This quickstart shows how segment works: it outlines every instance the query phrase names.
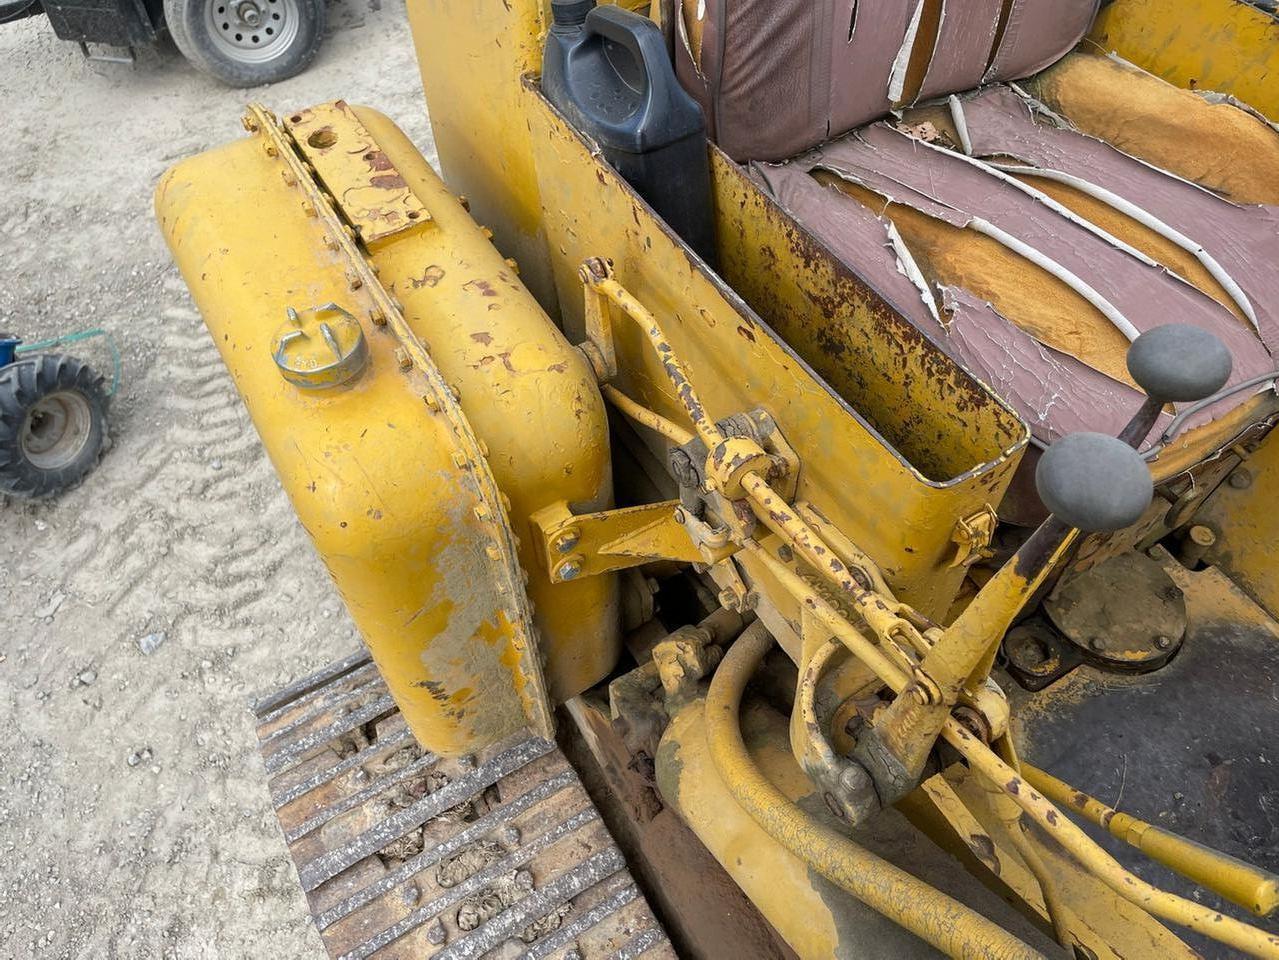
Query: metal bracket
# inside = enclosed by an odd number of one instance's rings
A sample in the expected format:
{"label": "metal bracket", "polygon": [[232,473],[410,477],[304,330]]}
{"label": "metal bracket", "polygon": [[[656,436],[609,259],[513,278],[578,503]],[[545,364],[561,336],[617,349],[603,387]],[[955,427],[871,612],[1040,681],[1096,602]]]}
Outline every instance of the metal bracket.
{"label": "metal bracket", "polygon": [[995,510],[987,503],[981,510],[965,518],[960,519],[952,533],[952,540],[956,545],[956,554],[949,567],[969,567],[994,555],[990,548],[998,523],[998,519]]}
{"label": "metal bracket", "polygon": [[386,154],[346,102],[339,100],[296,111],[284,118],[283,124],[302,156],[333,195],[333,201],[367,246],[431,221],[431,215]]}
{"label": "metal bracket", "polygon": [[531,516],[531,524],[538,537],[539,554],[552,582],[558,583],[624,569],[659,560],[693,563],[714,563],[736,551],[736,546],[714,547],[696,544],[681,521],[682,513],[678,499],[653,504],[575,515],[563,500],[538,511]]}

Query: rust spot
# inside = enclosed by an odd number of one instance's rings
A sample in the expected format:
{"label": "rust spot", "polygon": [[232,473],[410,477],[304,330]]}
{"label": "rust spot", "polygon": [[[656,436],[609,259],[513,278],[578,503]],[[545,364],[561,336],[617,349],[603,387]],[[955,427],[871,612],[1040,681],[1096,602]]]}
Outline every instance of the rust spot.
{"label": "rust spot", "polygon": [[425,270],[421,278],[409,278],[410,286],[414,289],[418,289],[424,286],[431,287],[436,286],[445,275],[445,271],[437,265],[430,265]]}
{"label": "rust spot", "polygon": [[371,169],[377,171],[382,171],[394,169],[390,160],[384,152],[378,149],[372,149],[363,154],[363,159],[368,162]]}
{"label": "rust spot", "polygon": [[975,833],[969,836],[968,845],[974,854],[994,875],[999,876],[1001,872],[1001,864],[996,852],[995,844],[987,834]]}
{"label": "rust spot", "polygon": [[1020,780],[1017,778],[1012,778],[1006,786],[1006,789],[1011,795],[1016,796],[1020,794]]}
{"label": "rust spot", "polygon": [[479,332],[470,333],[470,338],[474,341],[483,345],[491,345],[493,338],[491,334],[485,331],[481,331]]}
{"label": "rust spot", "polygon": [[382,189],[391,190],[407,189],[407,183],[399,173],[392,173],[390,174],[381,174],[370,177],[369,181],[372,186]]}
{"label": "rust spot", "polygon": [[1050,825],[1055,827],[1058,823],[1058,816],[1056,810],[1050,810],[1045,813],[1045,818]]}
{"label": "rust spot", "polygon": [[497,292],[487,280],[479,278],[465,282],[462,287],[473,292],[479,292],[481,296],[490,297],[494,297],[499,296]]}

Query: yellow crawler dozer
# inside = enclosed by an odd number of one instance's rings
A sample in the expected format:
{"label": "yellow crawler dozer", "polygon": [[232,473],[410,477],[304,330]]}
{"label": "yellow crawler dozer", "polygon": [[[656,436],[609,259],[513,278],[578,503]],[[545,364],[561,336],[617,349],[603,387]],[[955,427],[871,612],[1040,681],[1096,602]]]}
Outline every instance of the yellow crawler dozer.
{"label": "yellow crawler dozer", "polygon": [[410,0],[409,13],[444,178],[382,113],[337,100],[284,116],[250,106],[242,140],[179,162],[158,184],[155,208],[167,241],[300,518],[362,633],[364,649],[255,705],[270,794],[325,946],[334,957],[1075,957],[1080,958],[1279,957],[1279,579],[1274,569],[1279,443],[1279,20],[1263,6],[1231,0],[903,0],[872,4],[853,0]]}

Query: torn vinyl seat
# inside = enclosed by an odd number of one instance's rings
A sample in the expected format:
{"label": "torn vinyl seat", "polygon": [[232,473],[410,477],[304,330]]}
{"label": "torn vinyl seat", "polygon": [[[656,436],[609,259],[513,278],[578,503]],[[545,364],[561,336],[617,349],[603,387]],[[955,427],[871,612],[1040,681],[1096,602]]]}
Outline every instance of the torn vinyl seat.
{"label": "torn vinyl seat", "polygon": [[[1096,13],[1094,0],[925,0],[896,4],[769,4],[746,0],[698,0],[685,4],[676,26],[676,56],[690,89],[704,104],[713,135],[779,205],[948,354],[995,389],[1024,417],[1041,446],[1075,430],[1117,433],[1143,400],[1124,365],[1127,346],[1142,331],[1170,322],[1190,323],[1217,334],[1234,356],[1228,396],[1200,408],[1169,407],[1146,441],[1151,446],[1175,427],[1202,457],[1229,443],[1242,406],[1273,387],[1279,322],[1279,130],[1228,99],[1178,89],[1115,58],[1075,50]],[[1023,503],[1029,484],[1016,484],[1000,515],[1032,524],[1042,515],[1036,503]]]}

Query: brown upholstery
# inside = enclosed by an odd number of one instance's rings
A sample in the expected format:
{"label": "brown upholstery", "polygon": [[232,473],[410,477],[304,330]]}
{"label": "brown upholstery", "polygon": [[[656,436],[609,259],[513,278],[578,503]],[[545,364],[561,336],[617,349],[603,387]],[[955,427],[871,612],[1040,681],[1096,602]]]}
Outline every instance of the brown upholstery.
{"label": "brown upholstery", "polygon": [[735,160],[776,160],[791,156],[888,114],[895,107],[918,99],[963,91],[980,83],[1026,76],[1053,62],[1078,43],[1094,17],[1098,0],[685,0],[676,10],[675,59],[680,80],[704,108],[711,137]]}

